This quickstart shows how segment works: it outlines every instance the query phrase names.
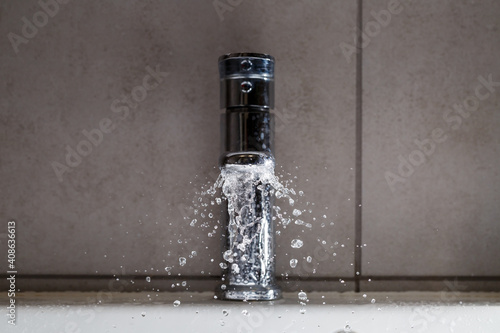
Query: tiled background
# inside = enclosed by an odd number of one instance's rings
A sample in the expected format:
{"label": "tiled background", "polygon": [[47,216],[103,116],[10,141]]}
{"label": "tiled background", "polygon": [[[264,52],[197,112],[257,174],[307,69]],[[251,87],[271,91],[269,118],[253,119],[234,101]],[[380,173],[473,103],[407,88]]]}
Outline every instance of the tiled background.
{"label": "tiled background", "polygon": [[[170,278],[188,279],[193,289],[211,288],[219,272],[219,236],[208,237],[216,221],[207,220],[209,228],[189,227],[194,192],[216,176],[219,145],[218,55],[229,52],[250,51],[273,54],[277,61],[276,100],[277,129],[276,144],[278,171],[306,194],[297,201],[297,208],[313,210],[303,218],[314,226],[311,230],[292,225],[277,235],[278,275],[287,274],[292,282],[281,281],[287,290],[303,286],[318,289],[351,290],[360,285],[363,290],[441,289],[457,277],[464,289],[499,289],[500,213],[500,151],[500,84],[480,93],[489,94],[466,119],[452,109],[455,103],[473,103],[479,75],[500,83],[499,2],[491,1],[364,1],[360,7],[357,1],[236,1],[228,2],[92,1],[52,5],[46,24],[37,0],[0,4],[1,145],[0,149],[1,219],[17,221],[17,261],[21,289],[97,289],[114,274],[136,282],[124,288],[171,285]],[[81,131],[95,129],[107,117],[115,129],[103,136],[102,142],[58,180],[52,162],[64,163],[67,146],[75,149],[85,137]],[[159,84],[138,103],[129,100],[132,92],[138,95],[149,68],[160,68]],[[429,139],[436,128],[444,130],[441,141],[423,160],[414,141]],[[411,175],[399,175],[399,156],[417,163]],[[361,9],[363,14],[361,58],[354,50]],[[291,249],[290,240],[299,237],[305,242],[301,249]],[[22,26],[35,18],[40,26],[35,32]],[[1,250],[6,253],[6,226],[0,232]],[[289,258],[301,259],[297,269],[289,268]],[[180,256],[188,257],[186,266],[177,265]],[[145,276],[153,276],[153,284],[145,284]],[[0,270],[7,271],[5,261],[0,261]],[[310,255],[314,263],[308,264],[303,258]],[[391,172],[392,189],[386,179]],[[168,277],[165,266],[173,266]]]}

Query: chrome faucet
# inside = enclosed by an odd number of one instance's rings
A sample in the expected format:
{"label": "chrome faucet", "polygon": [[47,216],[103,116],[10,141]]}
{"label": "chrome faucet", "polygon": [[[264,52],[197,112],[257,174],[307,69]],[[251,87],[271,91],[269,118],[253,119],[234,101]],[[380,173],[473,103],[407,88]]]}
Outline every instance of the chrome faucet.
{"label": "chrome faucet", "polygon": [[[219,57],[220,86],[221,108],[225,108],[225,113],[221,117],[222,154],[220,158],[221,169],[234,167],[237,171],[239,166],[262,166],[271,164],[274,171],[274,159],[273,155],[274,143],[274,117],[269,110],[274,108],[274,58],[270,55],[254,53],[231,53]],[[275,280],[275,242],[272,217],[273,196],[270,184],[258,180],[240,183],[239,186],[247,186],[245,190],[250,191],[249,202],[235,203],[235,206],[245,206],[245,214],[230,207],[226,213],[222,237],[223,243],[223,259],[227,264],[223,265],[222,283],[217,287],[216,294],[222,300],[273,300],[281,297],[281,291]]]}

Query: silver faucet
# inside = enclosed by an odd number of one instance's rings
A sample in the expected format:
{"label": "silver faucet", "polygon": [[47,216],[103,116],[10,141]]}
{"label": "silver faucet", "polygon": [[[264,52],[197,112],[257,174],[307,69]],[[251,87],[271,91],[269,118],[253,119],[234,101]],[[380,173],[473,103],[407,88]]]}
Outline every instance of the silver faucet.
{"label": "silver faucet", "polygon": [[[220,165],[223,170],[232,168],[238,172],[240,166],[260,166],[271,165],[274,171],[274,159],[273,155],[274,117],[269,110],[274,108],[274,58],[270,55],[254,53],[233,53],[224,55],[219,58],[221,108],[225,108],[225,112],[221,117],[222,154],[220,158]],[[237,186],[243,187],[249,194],[245,202],[237,202],[228,206],[223,231],[223,257],[225,264],[221,284],[217,287],[216,294],[222,300],[273,300],[281,297],[281,290],[276,283],[275,274],[275,243],[272,218],[273,196],[270,184],[258,179],[252,180],[242,176],[243,181]]]}

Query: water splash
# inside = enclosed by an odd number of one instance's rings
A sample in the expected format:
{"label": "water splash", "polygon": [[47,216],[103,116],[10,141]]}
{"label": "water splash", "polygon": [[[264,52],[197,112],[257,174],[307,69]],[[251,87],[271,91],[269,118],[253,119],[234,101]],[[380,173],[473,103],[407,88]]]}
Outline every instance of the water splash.
{"label": "water splash", "polygon": [[[282,168],[275,170],[273,161],[270,160],[263,164],[255,165],[242,165],[232,164],[220,169],[220,174],[212,173],[203,185],[197,185],[194,189],[194,198],[189,206],[183,205],[184,217],[186,224],[199,229],[206,230],[208,237],[220,237],[226,230],[222,226],[226,224],[224,210],[222,206],[227,204],[228,214],[230,218],[228,227],[242,238],[233,247],[229,247],[218,264],[221,269],[244,272],[247,268],[243,263],[247,258],[242,255],[251,245],[257,234],[249,232],[248,223],[242,223],[252,212],[253,199],[257,191],[268,193],[276,198],[273,204],[273,214],[271,214],[277,240],[290,228],[289,232],[296,233],[290,246],[295,249],[301,249],[304,245],[304,241],[298,238],[297,232],[304,232],[317,227],[324,228],[328,225],[333,226],[334,222],[330,220],[319,221],[328,218],[322,213],[315,217],[313,213],[316,204],[305,200],[304,191],[296,191],[294,181],[298,178]],[[327,257],[318,258],[311,253],[296,253],[299,257],[295,256],[289,263],[290,267],[302,273],[303,266],[299,266],[300,261],[304,260],[309,265],[307,273],[316,274],[316,268],[311,268],[310,264],[314,262],[318,265]],[[317,240],[329,255],[335,256],[334,248],[339,244],[328,239],[328,245],[323,237]],[[192,258],[197,255],[188,250],[186,257]],[[186,265],[185,261],[179,261],[179,266]],[[167,271],[168,275],[173,274],[173,270]],[[202,275],[208,273],[201,270]],[[211,257],[210,261],[218,260]]]}
{"label": "water splash", "polygon": [[303,241],[299,239],[293,239],[291,242],[291,247],[294,248],[301,248],[303,245]]}
{"label": "water splash", "polygon": [[298,293],[299,303],[301,306],[300,312],[301,314],[305,314],[306,312],[306,308],[307,302],[309,302],[307,294],[303,291],[301,291]]}

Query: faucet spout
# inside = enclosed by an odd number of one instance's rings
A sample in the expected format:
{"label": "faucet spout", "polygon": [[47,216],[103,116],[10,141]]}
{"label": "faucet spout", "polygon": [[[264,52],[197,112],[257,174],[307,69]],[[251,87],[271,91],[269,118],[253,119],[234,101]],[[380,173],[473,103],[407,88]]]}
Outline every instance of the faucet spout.
{"label": "faucet spout", "polygon": [[273,155],[274,143],[274,118],[270,111],[274,106],[274,58],[270,55],[251,53],[233,53],[219,57],[219,67],[221,83],[221,107],[226,109],[221,119],[222,154],[219,161],[224,180],[223,191],[227,199],[227,211],[223,231],[223,265],[222,284],[217,287],[216,293],[218,298],[226,300],[273,300],[281,297],[281,291],[275,280],[275,243],[272,218],[273,194],[270,175],[274,175],[275,160]]}

